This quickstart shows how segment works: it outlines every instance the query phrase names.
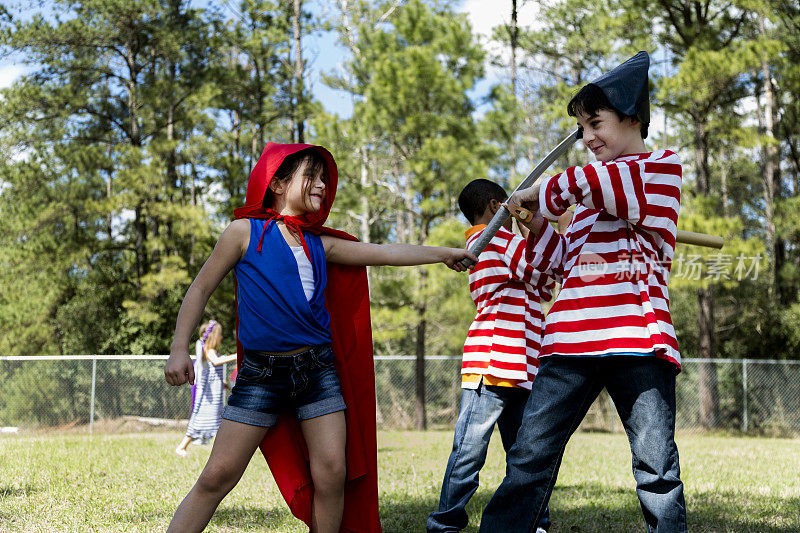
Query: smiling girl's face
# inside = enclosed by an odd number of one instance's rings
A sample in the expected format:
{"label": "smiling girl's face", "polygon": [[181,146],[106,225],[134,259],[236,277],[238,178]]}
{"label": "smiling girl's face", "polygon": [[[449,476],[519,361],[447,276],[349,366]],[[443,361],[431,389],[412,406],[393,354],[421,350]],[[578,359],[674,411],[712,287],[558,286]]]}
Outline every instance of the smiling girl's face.
{"label": "smiling girl's face", "polygon": [[326,182],[322,168],[312,169],[313,165],[309,158],[305,158],[289,180],[286,189],[286,209],[293,212],[287,214],[294,216],[317,212],[321,209],[325,196]]}
{"label": "smiling girl's face", "polygon": [[281,214],[289,216],[299,216],[310,213],[316,213],[322,208],[326,195],[327,183],[324,160],[316,154],[301,154],[297,159],[288,160],[279,167],[270,183],[268,197],[265,197],[265,203],[269,207],[278,210]]}

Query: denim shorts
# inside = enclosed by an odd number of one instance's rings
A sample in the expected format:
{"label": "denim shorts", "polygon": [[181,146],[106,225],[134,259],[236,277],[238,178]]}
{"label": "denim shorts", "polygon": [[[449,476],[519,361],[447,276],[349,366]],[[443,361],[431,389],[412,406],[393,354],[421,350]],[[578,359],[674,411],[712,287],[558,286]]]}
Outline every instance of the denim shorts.
{"label": "denim shorts", "polygon": [[283,355],[249,350],[245,350],[243,360],[222,418],[254,426],[270,427],[276,424],[280,413],[294,412],[298,420],[305,420],[344,410],[345,406],[334,364],[334,356],[330,345],[321,345],[293,355]]}

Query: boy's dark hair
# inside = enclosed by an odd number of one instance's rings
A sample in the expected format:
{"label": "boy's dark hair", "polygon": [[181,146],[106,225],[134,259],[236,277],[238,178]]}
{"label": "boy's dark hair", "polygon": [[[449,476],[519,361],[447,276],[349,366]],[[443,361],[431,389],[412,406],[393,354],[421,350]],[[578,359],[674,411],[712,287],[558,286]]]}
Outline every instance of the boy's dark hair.
{"label": "boy's dark hair", "polygon": [[[273,175],[272,180],[286,181],[290,179],[305,160],[309,161],[304,171],[304,177],[311,178],[304,184],[303,191],[305,195],[313,184],[312,178],[322,171],[323,182],[328,183],[327,168],[323,157],[315,148],[307,148],[286,156],[281,164]],[[263,201],[263,205],[266,209],[272,205],[272,192],[269,186],[265,192]]]}
{"label": "boy's dark hair", "polygon": [[[604,92],[598,87],[590,83],[584,86],[570,101],[567,106],[567,111],[570,116],[575,117],[579,114],[584,114],[588,116],[596,115],[598,111],[604,109],[614,112],[621,121],[627,118],[639,120],[635,115],[626,115],[611,105]],[[643,139],[647,138],[648,134],[649,124],[640,121],[641,126],[640,131]]]}
{"label": "boy's dark hair", "polygon": [[487,179],[476,179],[465,186],[458,198],[458,204],[461,211],[470,223],[474,225],[477,218],[484,213],[492,199],[502,203],[509,197],[503,187],[496,183]]}

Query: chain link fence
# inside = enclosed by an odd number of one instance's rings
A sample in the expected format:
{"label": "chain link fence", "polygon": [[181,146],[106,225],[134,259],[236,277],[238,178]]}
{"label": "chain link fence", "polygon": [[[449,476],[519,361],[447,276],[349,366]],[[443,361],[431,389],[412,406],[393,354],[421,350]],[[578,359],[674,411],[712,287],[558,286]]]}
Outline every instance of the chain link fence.
{"label": "chain link fence", "polygon": [[[92,432],[97,424],[109,425],[109,421],[125,421],[149,427],[156,425],[181,427],[188,417],[191,399],[189,387],[173,388],[164,381],[163,368],[166,356],[0,356],[0,432],[64,430],[70,428]],[[683,371],[677,378],[677,428],[679,432],[692,433],[718,430],[768,436],[800,436],[800,361],[740,359],[683,359]],[[416,426],[415,358],[411,356],[375,356],[378,427],[385,429],[412,429]],[[460,392],[460,357],[426,357],[425,416],[428,428],[452,428],[457,417]],[[581,426],[583,430],[622,431],[621,424],[608,394],[604,391],[593,405]],[[233,365],[227,365],[225,376],[233,370]]]}

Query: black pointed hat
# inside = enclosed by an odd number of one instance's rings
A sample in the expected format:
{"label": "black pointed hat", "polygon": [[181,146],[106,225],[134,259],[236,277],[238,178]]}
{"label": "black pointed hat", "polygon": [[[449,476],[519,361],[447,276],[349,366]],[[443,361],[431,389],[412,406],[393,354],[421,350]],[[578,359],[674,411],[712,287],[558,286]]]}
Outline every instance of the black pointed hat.
{"label": "black pointed hat", "polygon": [[650,61],[648,53],[644,51],[640,51],[634,56],[610,71],[589,83],[598,87],[605,95],[612,106],[625,115],[630,116],[636,116],[643,124],[649,124],[650,120],[649,90],[648,83],[648,72]]}

